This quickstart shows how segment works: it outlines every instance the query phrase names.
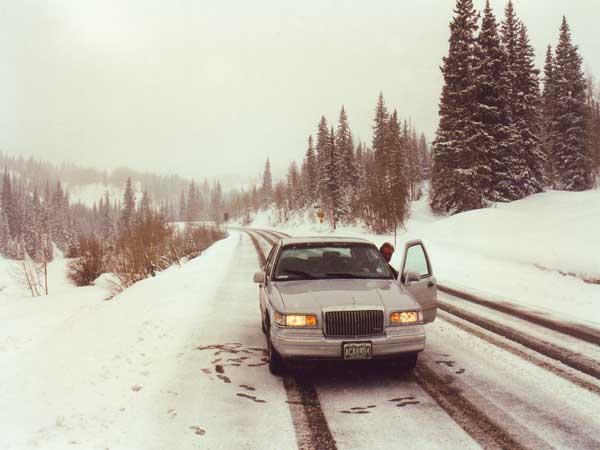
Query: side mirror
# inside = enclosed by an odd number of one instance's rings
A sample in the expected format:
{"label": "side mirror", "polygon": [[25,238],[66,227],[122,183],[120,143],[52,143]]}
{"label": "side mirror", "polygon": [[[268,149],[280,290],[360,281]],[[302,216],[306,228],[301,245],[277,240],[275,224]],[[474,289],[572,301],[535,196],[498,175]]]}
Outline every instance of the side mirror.
{"label": "side mirror", "polygon": [[420,280],[420,276],[418,272],[414,272],[410,271],[411,272],[405,272],[404,279],[405,279],[405,283],[408,284],[412,282],[418,281]]}
{"label": "side mirror", "polygon": [[264,284],[266,276],[264,271],[259,271],[254,274],[254,279],[253,277],[254,282],[260,284]]}

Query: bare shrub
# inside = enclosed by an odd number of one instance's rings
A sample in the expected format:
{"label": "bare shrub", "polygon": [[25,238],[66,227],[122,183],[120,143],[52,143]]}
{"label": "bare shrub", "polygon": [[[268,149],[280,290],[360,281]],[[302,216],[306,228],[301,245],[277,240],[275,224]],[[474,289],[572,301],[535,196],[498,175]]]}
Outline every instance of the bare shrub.
{"label": "bare shrub", "polygon": [[79,237],[76,245],[70,246],[69,253],[70,256],[78,255],[68,263],[68,277],[78,286],[87,286],[92,284],[106,269],[105,251],[99,238],[94,234],[84,235]]}

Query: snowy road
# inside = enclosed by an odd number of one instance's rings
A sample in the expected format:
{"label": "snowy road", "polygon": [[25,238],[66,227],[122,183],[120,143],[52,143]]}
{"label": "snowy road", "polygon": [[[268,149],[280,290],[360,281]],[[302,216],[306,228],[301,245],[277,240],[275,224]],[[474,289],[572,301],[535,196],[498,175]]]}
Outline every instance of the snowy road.
{"label": "snowy road", "polygon": [[[467,448],[480,445],[486,448],[600,448],[600,418],[596,413],[600,408],[600,383],[597,377],[589,376],[533,350],[443,311],[438,321],[427,327],[428,343],[414,375],[401,374],[387,367],[374,370],[350,371],[342,369],[312,374],[312,381],[318,393],[325,416],[339,448],[384,448],[406,442],[417,448]],[[469,305],[467,309],[475,313],[485,314],[489,320],[508,325],[515,330],[527,330],[527,334],[553,346],[568,350],[595,365],[600,361],[598,346],[532,324],[476,305]],[[278,235],[261,231],[255,234],[263,238],[262,246],[266,251]]]}
{"label": "snowy road", "polygon": [[[264,255],[270,250],[273,234],[252,232],[232,231],[228,238],[217,243],[198,258],[139,283],[108,302],[102,301],[104,293],[99,288],[73,289],[69,295],[45,299],[44,311],[49,317],[54,307],[68,312],[45,322],[26,320],[20,305],[0,310],[2,320],[10,318],[13,331],[6,341],[28,342],[0,350],[0,449],[39,449],[285,449],[482,448],[600,448],[600,381],[542,354],[445,312],[427,329],[428,343],[413,374],[387,364],[346,365],[318,365],[278,379],[267,370],[264,337],[260,330],[257,291],[251,276],[261,267],[257,248]],[[545,330],[530,330],[532,335],[575,351],[588,351],[597,363],[598,352],[590,344],[571,340],[559,341]],[[44,333],[32,334],[29,329],[44,325]],[[527,326],[511,320],[510,325],[520,330]],[[472,306],[471,313],[482,313]]]}

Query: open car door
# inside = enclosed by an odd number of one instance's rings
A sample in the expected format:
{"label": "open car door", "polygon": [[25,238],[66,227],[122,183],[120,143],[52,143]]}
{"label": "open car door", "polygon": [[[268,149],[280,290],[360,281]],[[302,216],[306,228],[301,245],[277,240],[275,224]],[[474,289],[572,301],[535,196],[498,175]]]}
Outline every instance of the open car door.
{"label": "open car door", "polygon": [[434,321],[437,314],[437,288],[436,281],[433,275],[432,267],[424,245],[421,240],[416,240],[406,243],[401,268],[399,275],[400,281],[404,286],[413,296],[421,306],[423,315],[423,323],[430,323]]}

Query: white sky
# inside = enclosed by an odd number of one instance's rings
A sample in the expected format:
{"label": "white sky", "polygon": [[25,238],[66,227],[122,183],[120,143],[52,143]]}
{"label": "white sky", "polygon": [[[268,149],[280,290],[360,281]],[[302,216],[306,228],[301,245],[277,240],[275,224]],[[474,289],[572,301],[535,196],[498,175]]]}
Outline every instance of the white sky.
{"label": "white sky", "polygon": [[[57,162],[65,160],[106,168],[125,165],[138,169],[195,177],[241,175],[240,182],[260,172],[268,155],[277,174],[283,172],[289,161],[303,157],[307,135],[314,132],[321,113],[335,122],[341,104],[346,106],[355,135],[370,142],[373,111],[379,90],[383,92],[389,107],[397,109],[402,117],[411,116],[418,128],[432,138],[437,125],[437,108],[441,86],[439,67],[445,55],[454,0],[382,1],[298,1],[224,1],[86,0],[56,1],[5,0],[0,5],[0,149],[10,154],[32,155]],[[516,0],[515,8],[527,25],[541,65],[547,44],[556,42],[562,14],[566,14],[586,65],[600,75],[600,37],[597,21],[600,11],[599,0]],[[492,1],[500,14],[506,2]],[[483,9],[484,0],[475,0],[476,7]]]}

